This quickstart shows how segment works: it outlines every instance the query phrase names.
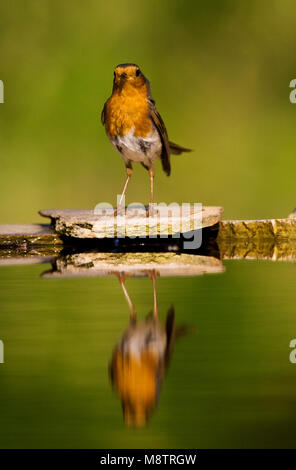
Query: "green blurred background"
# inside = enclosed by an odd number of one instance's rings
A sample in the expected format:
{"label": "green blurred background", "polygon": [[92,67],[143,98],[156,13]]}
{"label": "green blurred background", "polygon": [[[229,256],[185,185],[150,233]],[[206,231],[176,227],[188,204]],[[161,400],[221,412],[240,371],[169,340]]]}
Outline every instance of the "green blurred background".
{"label": "green blurred background", "polygon": [[[0,105],[0,156],[1,160],[0,223],[39,222],[38,210],[42,208],[91,208],[101,201],[114,202],[123,185],[125,174],[122,160],[109,143],[100,120],[101,108],[111,92],[114,66],[123,62],[137,62],[152,84],[153,96],[173,141],[195,149],[192,154],[172,157],[172,175],[168,179],[158,165],[156,188],[156,201],[198,202],[224,206],[226,218],[285,217],[296,205],[292,189],[295,185],[295,106],[289,102],[289,82],[295,77],[296,5],[294,0],[220,1],[135,0],[115,1],[2,0],[0,6],[0,77],[5,87],[5,103]],[[161,320],[172,303],[176,308],[176,323],[192,325],[194,331],[178,343],[160,395],[160,401],[148,428],[139,431],[126,429],[123,423],[120,402],[109,384],[108,365],[114,347],[128,324],[128,310],[116,279],[42,280],[38,276],[50,266],[4,267],[0,270],[1,337],[5,345],[5,363],[1,367],[0,413],[2,420],[0,447],[279,447],[294,446],[296,368],[289,363],[289,341],[295,337],[295,265],[282,263],[228,261],[226,274],[189,279],[161,279],[157,280]],[[128,280],[128,288],[142,319],[152,306],[151,280]],[[134,176],[127,193],[127,202],[147,202],[149,195],[148,172],[135,164]]]}
{"label": "green blurred background", "polygon": [[[38,209],[50,207],[92,208],[100,201],[115,202],[116,194],[121,191],[125,176],[123,163],[110,144],[100,123],[100,112],[111,91],[114,66],[125,61],[138,63],[152,83],[153,95],[172,140],[195,149],[193,154],[173,157],[172,174],[168,179],[158,166],[156,185],[156,201],[198,202],[225,207],[224,217],[241,218],[278,217],[287,216],[296,204],[292,194],[295,177],[295,106],[289,102],[289,83],[295,77],[296,5],[294,0],[224,1],[136,0],[114,1],[5,0],[0,3],[0,40],[1,60],[0,77],[5,87],[5,103],[0,105],[1,196],[0,223],[39,222]],[[147,202],[149,193],[148,175],[141,166],[135,165],[135,174],[128,191],[127,202]]]}

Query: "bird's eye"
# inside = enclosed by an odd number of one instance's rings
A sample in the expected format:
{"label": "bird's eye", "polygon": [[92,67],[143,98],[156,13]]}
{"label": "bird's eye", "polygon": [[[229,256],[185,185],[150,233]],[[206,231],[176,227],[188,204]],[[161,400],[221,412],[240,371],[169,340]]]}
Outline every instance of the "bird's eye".
{"label": "bird's eye", "polygon": [[140,69],[138,69],[137,68],[136,73],[137,78],[139,76],[141,72]]}

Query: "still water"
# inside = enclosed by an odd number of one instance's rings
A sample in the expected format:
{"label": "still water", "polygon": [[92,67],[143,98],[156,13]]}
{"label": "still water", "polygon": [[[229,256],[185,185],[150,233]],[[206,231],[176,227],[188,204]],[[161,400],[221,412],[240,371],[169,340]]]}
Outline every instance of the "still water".
{"label": "still water", "polygon": [[[0,365],[0,448],[198,448],[295,447],[294,429],[296,420],[296,365],[289,361],[291,340],[296,337],[295,285],[296,267],[294,263],[265,261],[224,260],[225,272],[193,277],[165,277],[156,279],[158,317],[156,319],[153,291],[153,281],[150,277],[126,279],[121,285],[117,276],[95,278],[40,278],[49,265],[6,266],[0,267],[0,337],[4,345],[5,362]],[[141,340],[147,346],[138,362],[127,365],[124,355],[125,348],[136,351]]]}

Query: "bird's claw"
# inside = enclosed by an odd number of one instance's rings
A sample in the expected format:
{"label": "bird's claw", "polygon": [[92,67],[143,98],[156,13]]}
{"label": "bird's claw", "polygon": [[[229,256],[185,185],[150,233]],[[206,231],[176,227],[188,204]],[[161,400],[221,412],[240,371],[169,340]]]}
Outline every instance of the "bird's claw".
{"label": "bird's claw", "polygon": [[155,217],[158,213],[157,209],[155,209],[155,205],[154,203],[150,203],[148,207],[146,209],[146,216],[149,217]]}
{"label": "bird's claw", "polygon": [[123,216],[125,211],[124,212],[124,208],[122,206],[118,206],[114,211],[114,217],[121,216]]}

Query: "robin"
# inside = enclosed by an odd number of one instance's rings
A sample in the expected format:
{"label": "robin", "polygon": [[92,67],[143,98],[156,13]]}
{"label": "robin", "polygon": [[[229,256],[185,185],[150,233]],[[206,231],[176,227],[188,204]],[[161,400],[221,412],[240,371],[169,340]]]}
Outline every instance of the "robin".
{"label": "robin", "polygon": [[145,321],[138,321],[136,311],[125,285],[125,273],[117,273],[120,282],[130,310],[130,324],[114,349],[109,370],[113,386],[118,393],[122,403],[125,423],[129,426],[141,427],[146,425],[156,405],[161,386],[173,352],[176,340],[186,334],[189,329],[185,326],[175,327],[175,314],[173,306],[168,310],[165,324],[159,322],[156,292],[156,271],[147,272],[153,283],[153,295],[154,299],[153,314],[149,314]]}
{"label": "robin", "polygon": [[150,200],[150,207],[153,208],[154,194],[154,164],[156,160],[161,159],[163,171],[169,176],[171,171],[170,154],[178,154],[191,151],[190,149],[183,147],[169,141],[167,131],[163,121],[155,106],[155,102],[152,97],[150,83],[136,64],[127,63],[118,65],[114,71],[114,75],[112,95],[105,103],[101,116],[102,123],[105,127],[107,135],[113,145],[123,158],[126,168],[127,177],[119,203],[120,207],[132,174],[132,162],[139,162],[149,171],[151,187]]}

